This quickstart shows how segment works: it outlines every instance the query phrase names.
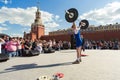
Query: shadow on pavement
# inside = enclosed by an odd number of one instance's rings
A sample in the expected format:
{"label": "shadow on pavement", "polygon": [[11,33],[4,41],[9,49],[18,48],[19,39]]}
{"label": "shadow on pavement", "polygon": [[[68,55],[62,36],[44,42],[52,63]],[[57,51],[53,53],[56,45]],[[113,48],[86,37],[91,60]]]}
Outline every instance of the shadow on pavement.
{"label": "shadow on pavement", "polygon": [[59,63],[55,64],[43,65],[38,65],[34,63],[30,64],[25,64],[12,66],[11,68],[8,68],[1,72],[0,70],[0,74],[5,73],[16,71],[28,69],[41,68],[47,68],[52,67],[61,66],[72,65],[72,62],[66,62],[64,63]]}

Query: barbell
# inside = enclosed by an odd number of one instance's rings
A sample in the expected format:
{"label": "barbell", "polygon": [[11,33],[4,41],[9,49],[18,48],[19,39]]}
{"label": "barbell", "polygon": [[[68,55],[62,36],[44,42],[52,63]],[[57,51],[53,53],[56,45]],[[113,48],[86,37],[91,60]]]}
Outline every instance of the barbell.
{"label": "barbell", "polygon": [[[65,18],[67,22],[72,23],[76,21],[78,17],[79,14],[77,9],[73,8],[71,8],[65,11]],[[89,24],[88,20],[84,19],[80,21],[79,24],[80,29],[87,29],[89,25]]]}

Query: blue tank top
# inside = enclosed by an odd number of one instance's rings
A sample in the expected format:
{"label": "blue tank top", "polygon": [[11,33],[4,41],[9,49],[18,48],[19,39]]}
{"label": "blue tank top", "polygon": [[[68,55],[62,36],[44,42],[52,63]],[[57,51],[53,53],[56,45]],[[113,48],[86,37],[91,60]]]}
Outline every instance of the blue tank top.
{"label": "blue tank top", "polygon": [[76,47],[78,47],[82,46],[82,39],[80,35],[82,35],[80,33],[80,29],[77,33],[78,34],[74,34],[76,42]]}

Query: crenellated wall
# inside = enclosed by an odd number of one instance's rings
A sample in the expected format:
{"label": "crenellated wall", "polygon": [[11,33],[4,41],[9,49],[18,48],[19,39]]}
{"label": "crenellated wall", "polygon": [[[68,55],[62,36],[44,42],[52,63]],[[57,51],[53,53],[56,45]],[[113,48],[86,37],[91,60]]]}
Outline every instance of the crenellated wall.
{"label": "crenellated wall", "polygon": [[117,39],[120,40],[120,30],[112,30],[108,31],[101,31],[89,32],[85,32],[81,33],[83,34],[85,39],[92,40],[113,40]]}
{"label": "crenellated wall", "polygon": [[55,39],[57,41],[61,41],[59,40],[66,41],[71,41],[71,33],[70,35],[68,34],[64,34],[60,35],[47,35],[41,36],[41,38],[39,39],[49,41],[50,40],[54,40]]}

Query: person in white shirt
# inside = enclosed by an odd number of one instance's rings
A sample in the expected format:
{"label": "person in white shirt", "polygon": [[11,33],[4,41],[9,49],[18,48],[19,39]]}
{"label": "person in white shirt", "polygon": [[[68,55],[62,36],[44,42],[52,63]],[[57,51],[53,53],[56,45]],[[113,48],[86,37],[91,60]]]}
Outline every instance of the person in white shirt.
{"label": "person in white shirt", "polygon": [[2,49],[2,44],[6,43],[5,42],[1,37],[0,40],[0,54],[2,54],[1,47]]}

